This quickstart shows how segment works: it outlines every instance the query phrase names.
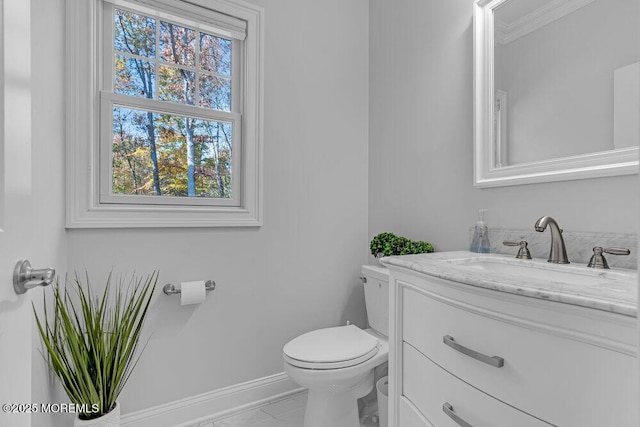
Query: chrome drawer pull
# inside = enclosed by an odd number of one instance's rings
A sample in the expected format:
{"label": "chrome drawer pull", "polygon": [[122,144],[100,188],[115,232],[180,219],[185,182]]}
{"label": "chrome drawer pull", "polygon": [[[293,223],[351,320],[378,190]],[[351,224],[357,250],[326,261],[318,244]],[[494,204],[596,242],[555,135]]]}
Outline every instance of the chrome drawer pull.
{"label": "chrome drawer pull", "polygon": [[456,350],[462,353],[475,359],[490,365],[498,368],[503,367],[504,363],[504,359],[500,357],[496,356],[488,356],[463,346],[455,342],[454,338],[448,334],[443,337],[443,343]]}
{"label": "chrome drawer pull", "polygon": [[452,405],[447,402],[445,402],[442,407],[443,412],[448,416],[461,427],[473,427],[473,426],[461,418],[456,414],[453,412],[453,408]]}

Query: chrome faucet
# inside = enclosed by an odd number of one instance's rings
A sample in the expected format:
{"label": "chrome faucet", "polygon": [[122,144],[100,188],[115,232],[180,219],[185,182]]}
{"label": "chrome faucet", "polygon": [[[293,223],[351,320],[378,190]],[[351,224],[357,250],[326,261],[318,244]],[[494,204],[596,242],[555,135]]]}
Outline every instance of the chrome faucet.
{"label": "chrome faucet", "polygon": [[567,257],[565,244],[562,235],[562,231],[555,220],[549,216],[543,216],[537,220],[534,226],[536,231],[540,232],[544,232],[548,225],[550,226],[551,238],[551,245],[548,262],[560,264],[569,264],[570,262]]}

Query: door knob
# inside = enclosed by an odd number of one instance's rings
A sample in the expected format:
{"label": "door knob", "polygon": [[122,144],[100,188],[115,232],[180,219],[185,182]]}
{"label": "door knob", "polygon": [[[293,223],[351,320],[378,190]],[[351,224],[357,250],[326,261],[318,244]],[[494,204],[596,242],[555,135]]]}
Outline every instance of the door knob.
{"label": "door knob", "polygon": [[15,267],[13,277],[13,283],[14,289],[17,294],[23,294],[28,290],[38,286],[48,286],[55,280],[55,269],[51,268],[36,269],[32,268],[30,262],[27,260],[20,260]]}

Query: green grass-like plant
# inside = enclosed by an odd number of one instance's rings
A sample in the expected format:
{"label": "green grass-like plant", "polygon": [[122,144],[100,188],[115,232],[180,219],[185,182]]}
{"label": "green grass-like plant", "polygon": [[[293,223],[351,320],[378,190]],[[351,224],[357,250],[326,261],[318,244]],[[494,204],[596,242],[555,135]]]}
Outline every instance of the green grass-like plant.
{"label": "green grass-like plant", "polygon": [[370,248],[371,254],[375,257],[398,255],[416,254],[423,253],[429,253],[434,252],[434,248],[430,243],[423,241],[412,241],[408,238],[397,236],[393,233],[385,232],[375,236],[370,243]]}
{"label": "green grass-like plant", "polygon": [[62,290],[59,282],[53,286],[53,312],[51,318],[47,310],[46,294],[42,320],[33,306],[38,329],[44,345],[43,355],[52,371],[60,381],[72,403],[85,406],[86,412],[78,414],[80,419],[86,420],[100,417],[115,408],[116,401],[138,361],[142,351],[136,352],[141,332],[157,282],[158,273],[154,272],[144,279],[132,277],[128,286],[124,286],[123,280],[119,280],[112,293],[112,279],[110,273],[103,293],[97,297],[92,293],[88,273],[84,285],[76,273],[74,283],[75,295],[71,295],[67,285]]}

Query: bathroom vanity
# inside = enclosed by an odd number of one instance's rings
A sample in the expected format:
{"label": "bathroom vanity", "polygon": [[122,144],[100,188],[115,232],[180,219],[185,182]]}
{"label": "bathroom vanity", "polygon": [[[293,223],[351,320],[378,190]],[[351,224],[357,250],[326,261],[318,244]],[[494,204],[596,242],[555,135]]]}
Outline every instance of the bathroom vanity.
{"label": "bathroom vanity", "polygon": [[390,368],[389,425],[397,427],[449,426],[500,427],[556,426],[569,427],[638,426],[637,358],[637,272],[630,270],[600,270],[576,264],[556,265],[539,259],[522,260],[503,255],[465,252],[444,252],[440,253],[385,258],[381,261],[390,269]]}

